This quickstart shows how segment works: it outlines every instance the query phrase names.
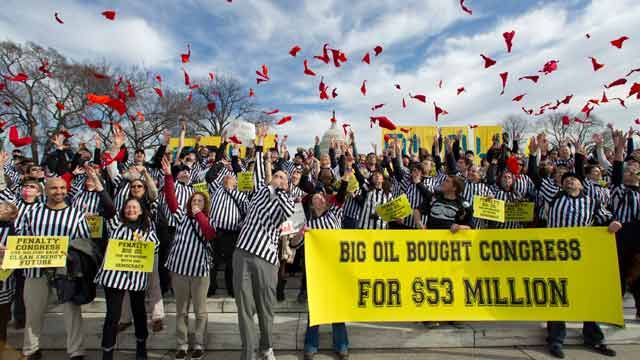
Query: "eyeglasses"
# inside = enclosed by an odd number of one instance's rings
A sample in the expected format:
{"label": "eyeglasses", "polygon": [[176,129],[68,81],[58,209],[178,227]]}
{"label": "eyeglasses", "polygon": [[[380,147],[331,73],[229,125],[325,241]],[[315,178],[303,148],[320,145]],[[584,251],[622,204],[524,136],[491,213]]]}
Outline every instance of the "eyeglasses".
{"label": "eyeglasses", "polygon": [[131,185],[131,188],[144,188],[144,186],[142,185]]}

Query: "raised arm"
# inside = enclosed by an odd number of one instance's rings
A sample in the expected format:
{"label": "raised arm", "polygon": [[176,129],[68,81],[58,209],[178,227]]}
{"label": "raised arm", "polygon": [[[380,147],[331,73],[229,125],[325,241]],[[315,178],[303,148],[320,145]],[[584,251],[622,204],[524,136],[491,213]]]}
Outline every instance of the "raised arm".
{"label": "raised arm", "polygon": [[614,162],[613,166],[612,179],[612,185],[621,185],[623,182],[624,152],[625,144],[625,139],[623,134],[619,131],[614,131],[613,138],[615,149]]}
{"label": "raised arm", "polygon": [[85,171],[88,177],[92,179],[95,184],[95,189],[99,195],[103,211],[103,217],[106,219],[110,219],[116,216],[116,210],[112,199],[108,192],[104,188],[103,184],[101,180],[98,176],[96,171],[93,167],[89,166],[85,166]]}
{"label": "raised arm", "polygon": [[178,210],[178,202],[176,198],[174,180],[171,171],[169,160],[166,157],[161,160],[162,170],[165,177],[164,188],[165,200],[171,213],[176,213]]}

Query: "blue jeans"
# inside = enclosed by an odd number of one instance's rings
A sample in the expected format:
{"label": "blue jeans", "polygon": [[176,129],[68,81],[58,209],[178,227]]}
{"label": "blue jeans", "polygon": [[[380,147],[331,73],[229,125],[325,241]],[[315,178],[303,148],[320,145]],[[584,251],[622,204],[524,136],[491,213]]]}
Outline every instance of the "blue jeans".
{"label": "blue jeans", "polygon": [[[338,352],[346,352],[348,349],[348,337],[345,323],[332,323],[333,346],[335,351]],[[311,326],[313,327],[308,327],[305,336],[304,352],[317,353],[319,346],[319,326]]]}

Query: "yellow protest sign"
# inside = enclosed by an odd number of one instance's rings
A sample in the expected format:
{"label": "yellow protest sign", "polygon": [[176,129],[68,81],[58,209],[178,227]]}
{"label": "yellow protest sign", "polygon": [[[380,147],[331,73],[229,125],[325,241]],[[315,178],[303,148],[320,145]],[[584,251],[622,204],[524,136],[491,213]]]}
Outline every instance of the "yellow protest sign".
{"label": "yellow protest sign", "polygon": [[408,216],[412,214],[412,209],[406,194],[401,195],[384,204],[380,205],[376,208],[376,212],[382,220],[387,222],[399,219],[403,219]]}
{"label": "yellow protest sign", "polygon": [[237,174],[237,183],[238,191],[245,192],[249,192],[253,191],[254,187],[254,176],[253,172],[241,172]]}
{"label": "yellow protest sign", "polygon": [[533,202],[518,201],[520,202],[507,202],[505,205],[505,221],[530,222],[534,221],[534,208],[535,206]]}
{"label": "yellow protest sign", "polygon": [[192,185],[195,192],[200,192],[204,193],[209,199],[209,192],[208,183],[204,182],[200,182],[202,183],[197,183]]}
{"label": "yellow protest sign", "polygon": [[91,234],[91,238],[102,238],[103,232],[103,217],[96,215],[87,215],[86,218],[88,224],[90,229]]}
{"label": "yellow protest sign", "polygon": [[66,259],[68,250],[69,238],[65,236],[9,236],[7,239],[7,244],[1,268],[6,269],[45,268],[66,267]]}
{"label": "yellow protest sign", "polygon": [[13,272],[15,270],[11,269],[0,269],[0,282],[3,282],[7,280]]}
{"label": "yellow protest sign", "polygon": [[305,234],[305,255],[310,325],[345,322],[384,321],[412,322],[417,321],[592,321],[624,325],[615,237],[604,227],[577,227],[573,228],[548,228],[473,230],[460,231],[454,234],[447,230],[311,230]]}
{"label": "yellow protest sign", "polygon": [[104,264],[104,270],[145,272],[148,273],[153,272],[155,243],[148,241],[139,241],[125,240],[109,239]]}
{"label": "yellow protest sign", "polygon": [[[200,140],[199,145],[206,146],[214,146],[218,147],[221,143],[221,136],[203,136]],[[274,147],[276,142],[275,134],[268,134],[264,140],[264,147],[265,151],[270,148]],[[168,150],[172,151],[178,148],[179,142],[179,138],[175,137],[171,137],[169,142],[167,146]],[[184,145],[186,147],[194,147],[196,143],[196,138],[185,138]],[[246,153],[246,147],[241,145],[240,150],[240,157],[245,157]]]}
{"label": "yellow protest sign", "polygon": [[493,199],[476,195],[475,194],[473,201],[473,216],[480,219],[493,220],[491,221],[504,222],[505,220],[505,201]]}
{"label": "yellow protest sign", "polygon": [[[352,193],[356,192],[359,188],[359,184],[356,178],[355,179],[355,175],[351,175],[348,179],[347,189],[347,193]],[[335,183],[336,188],[340,188],[342,181],[343,180],[340,180]]]}

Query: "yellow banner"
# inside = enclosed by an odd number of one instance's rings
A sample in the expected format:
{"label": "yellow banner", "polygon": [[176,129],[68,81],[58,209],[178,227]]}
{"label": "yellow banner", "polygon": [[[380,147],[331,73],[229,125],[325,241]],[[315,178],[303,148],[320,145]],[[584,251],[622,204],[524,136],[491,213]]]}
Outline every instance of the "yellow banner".
{"label": "yellow banner", "polygon": [[87,215],[86,218],[88,224],[90,229],[91,234],[91,238],[102,238],[103,232],[103,218],[102,216],[94,215]]}
{"label": "yellow banner", "polygon": [[144,272],[148,273],[153,272],[155,243],[148,241],[137,241],[125,240],[109,239],[104,264],[104,270],[125,271]]}
{"label": "yellow banner", "polygon": [[535,206],[533,202],[526,202],[522,201],[520,202],[509,202],[505,203],[505,221],[531,222],[534,220],[534,208]]}
{"label": "yellow banner", "polygon": [[473,201],[473,216],[477,218],[495,221],[504,223],[505,219],[505,201],[475,195]]}
{"label": "yellow banner", "polygon": [[7,280],[10,276],[13,273],[14,269],[0,269],[0,282],[3,282]]}
{"label": "yellow banner", "polygon": [[[214,146],[218,147],[221,143],[221,136],[203,136],[200,141],[198,145],[207,146]],[[266,135],[264,142],[264,147],[265,151],[275,146],[275,135]],[[167,147],[170,152],[178,148],[179,142],[179,138],[175,137],[171,137],[169,143]],[[185,138],[184,147],[194,147],[196,143],[195,138]],[[246,147],[241,145],[240,150],[240,157],[244,157],[246,153]],[[229,150],[230,146],[226,148]]]}
{"label": "yellow banner", "polygon": [[447,230],[313,230],[305,233],[305,252],[310,325],[340,322],[393,321],[593,321],[624,325],[615,239],[604,226],[579,228],[474,230],[460,231],[454,234]]}
{"label": "yellow banner", "polygon": [[6,269],[45,268],[65,267],[67,254],[68,250],[69,238],[65,236],[9,236],[7,240],[7,247],[1,268]]}
{"label": "yellow banner", "polygon": [[383,221],[388,222],[395,220],[403,219],[412,214],[412,209],[406,194],[403,194],[384,204],[380,205],[375,209],[377,213]]}
{"label": "yellow banner", "polygon": [[253,191],[254,187],[254,173],[252,172],[241,172],[237,174],[237,183],[238,191],[245,192],[249,192]]}
{"label": "yellow banner", "polygon": [[197,183],[192,185],[193,188],[195,192],[200,192],[204,193],[209,199],[209,192],[208,183],[204,182],[200,182],[202,183]]}

